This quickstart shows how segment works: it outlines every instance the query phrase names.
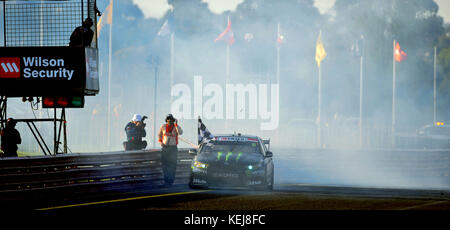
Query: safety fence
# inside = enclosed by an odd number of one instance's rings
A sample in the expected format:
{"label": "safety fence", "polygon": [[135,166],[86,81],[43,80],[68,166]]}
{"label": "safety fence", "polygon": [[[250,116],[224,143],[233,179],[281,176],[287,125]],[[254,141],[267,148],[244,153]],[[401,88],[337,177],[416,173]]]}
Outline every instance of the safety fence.
{"label": "safety fence", "polygon": [[[47,46],[67,46],[72,32],[76,27],[80,26],[85,19],[89,17],[94,20],[94,25],[90,28],[96,33],[97,18],[95,9],[96,7],[96,0],[76,0],[54,1],[39,1],[35,0],[27,1],[23,0],[11,1],[1,1],[1,7],[2,11],[0,20],[3,26],[3,38],[4,42],[3,46],[14,47]],[[94,36],[91,47],[97,47],[97,36]]]}
{"label": "safety fence", "polygon": [[[40,156],[13,158],[6,158],[0,159],[0,200],[4,200],[25,199],[30,197],[51,196],[78,194],[105,191],[112,191],[133,188],[140,186],[152,186],[156,187],[163,183],[163,177],[160,158],[161,158],[161,150],[146,150],[140,151],[70,154],[51,156]],[[188,154],[188,149],[179,149],[177,170],[174,184],[187,184],[191,162],[193,156]]]}

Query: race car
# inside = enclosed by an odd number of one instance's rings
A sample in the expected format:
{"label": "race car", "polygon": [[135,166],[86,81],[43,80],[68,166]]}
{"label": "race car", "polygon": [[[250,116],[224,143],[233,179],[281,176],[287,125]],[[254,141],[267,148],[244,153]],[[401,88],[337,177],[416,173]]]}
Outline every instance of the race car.
{"label": "race car", "polygon": [[245,136],[239,134],[235,135],[217,135],[208,141],[201,143],[198,151],[195,149],[188,151],[196,156],[192,162],[189,183],[190,188],[236,187],[245,187],[250,188],[272,190],[274,182],[274,166],[272,156],[272,152],[268,150],[271,141],[262,139],[256,136]]}

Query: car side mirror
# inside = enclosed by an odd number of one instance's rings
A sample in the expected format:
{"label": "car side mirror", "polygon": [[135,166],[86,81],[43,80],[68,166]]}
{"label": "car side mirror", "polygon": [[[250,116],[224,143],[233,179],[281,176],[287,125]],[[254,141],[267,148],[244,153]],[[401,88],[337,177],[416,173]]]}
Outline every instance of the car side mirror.
{"label": "car side mirror", "polygon": [[274,154],[270,151],[267,151],[266,153],[266,157],[272,157],[273,155]]}
{"label": "car side mirror", "polygon": [[189,149],[188,153],[189,151],[189,154],[193,155],[197,155],[197,149]]}

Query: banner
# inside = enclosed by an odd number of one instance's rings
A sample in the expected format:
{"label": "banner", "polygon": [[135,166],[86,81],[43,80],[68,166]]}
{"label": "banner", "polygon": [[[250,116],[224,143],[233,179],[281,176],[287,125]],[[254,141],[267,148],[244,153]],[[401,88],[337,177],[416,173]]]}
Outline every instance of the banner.
{"label": "banner", "polygon": [[10,97],[37,96],[52,96],[91,95],[98,93],[99,89],[97,65],[98,60],[96,49],[80,47],[0,47],[0,95]]}

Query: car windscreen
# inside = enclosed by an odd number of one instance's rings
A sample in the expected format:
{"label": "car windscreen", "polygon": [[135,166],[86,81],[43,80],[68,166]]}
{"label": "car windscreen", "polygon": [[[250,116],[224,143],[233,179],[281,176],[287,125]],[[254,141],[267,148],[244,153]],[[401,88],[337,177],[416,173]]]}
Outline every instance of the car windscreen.
{"label": "car windscreen", "polygon": [[217,142],[208,143],[202,147],[201,153],[214,152],[232,152],[253,153],[261,153],[260,146],[259,148],[258,142],[245,142],[237,141],[233,142],[227,141],[215,141]]}

